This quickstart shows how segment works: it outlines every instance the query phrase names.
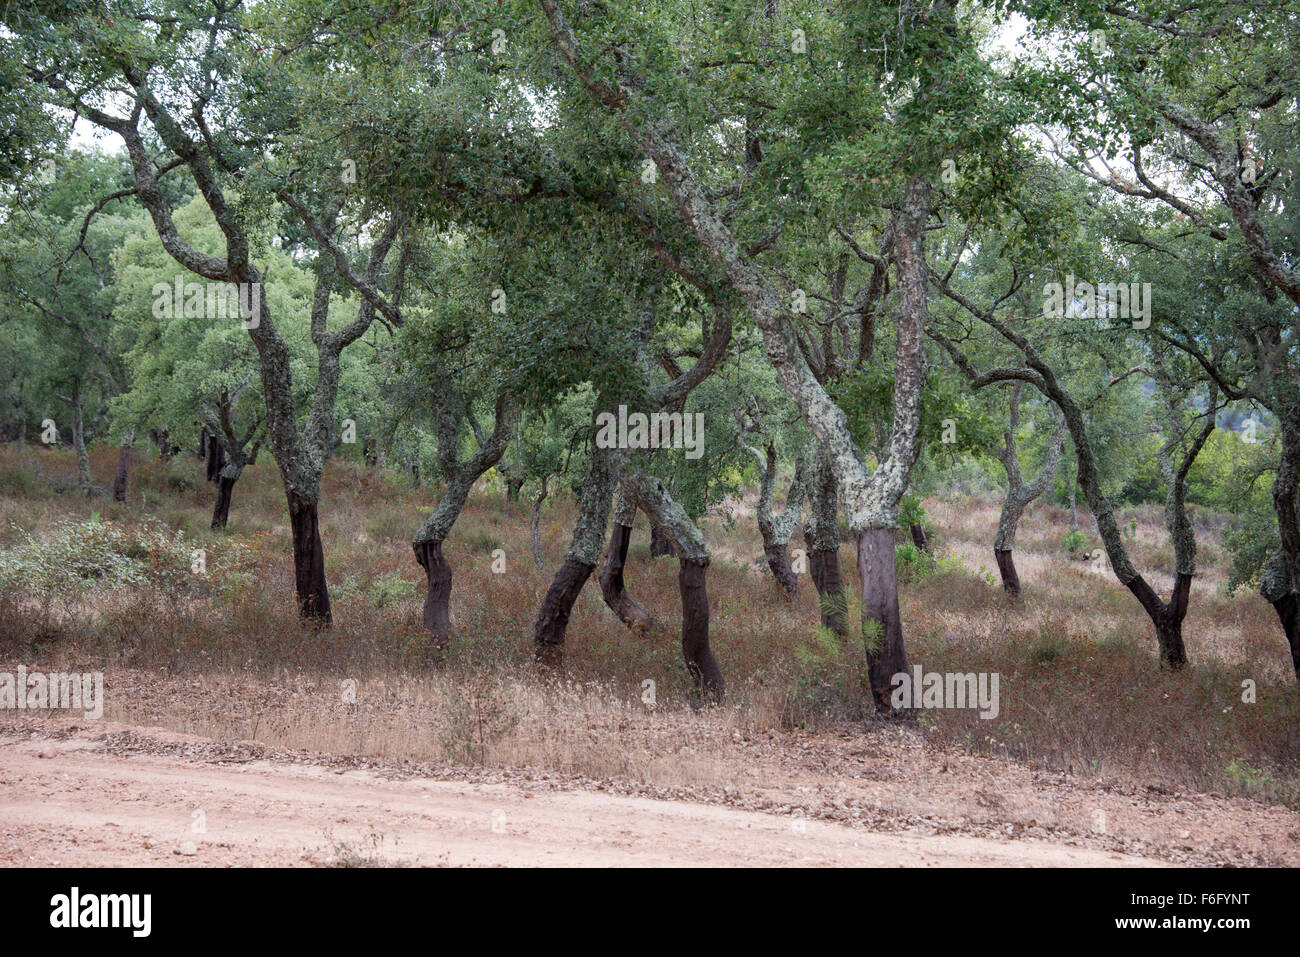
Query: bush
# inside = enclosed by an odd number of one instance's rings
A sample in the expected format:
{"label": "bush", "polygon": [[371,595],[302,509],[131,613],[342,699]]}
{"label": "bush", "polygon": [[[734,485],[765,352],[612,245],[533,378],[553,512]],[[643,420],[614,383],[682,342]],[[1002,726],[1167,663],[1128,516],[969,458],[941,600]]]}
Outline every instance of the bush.
{"label": "bush", "polygon": [[22,464],[3,463],[0,467],[0,492],[18,497],[29,498],[37,497],[48,490],[48,486],[40,477],[34,469]]}
{"label": "bush", "polygon": [[203,552],[201,565],[195,553],[195,543],[185,541],[183,533],[174,532],[160,523],[149,520],[135,526],[104,520],[96,513],[86,520],[56,522],[47,538],[41,540],[23,532],[20,544],[0,549],[0,594],[11,595],[27,594],[38,598],[46,607],[56,599],[70,600],[92,589],[152,588],[172,598],[200,593],[250,563],[246,547],[236,544],[222,545],[219,557]]}
{"label": "bush", "polygon": [[412,596],[415,592],[415,585],[408,580],[397,575],[392,575],[375,579],[370,585],[367,592],[370,599],[375,608],[382,608],[402,599]]}
{"label": "bush", "polygon": [[899,584],[915,581],[935,571],[939,565],[931,553],[918,548],[915,544],[910,542],[896,545],[896,565]]}
{"label": "bush", "polygon": [[1071,530],[1062,538],[1062,547],[1072,560],[1083,560],[1089,557],[1091,553],[1091,541],[1087,535],[1078,530]]}
{"label": "bush", "polygon": [[189,492],[197,488],[194,465],[189,462],[182,463],[174,462],[169,465],[167,476],[167,485],[170,490],[177,492]]}

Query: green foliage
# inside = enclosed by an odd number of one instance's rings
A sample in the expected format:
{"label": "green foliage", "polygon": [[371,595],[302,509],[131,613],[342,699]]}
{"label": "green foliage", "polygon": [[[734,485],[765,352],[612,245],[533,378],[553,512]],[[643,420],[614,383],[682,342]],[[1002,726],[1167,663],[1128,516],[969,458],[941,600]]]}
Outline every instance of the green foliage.
{"label": "green foliage", "polygon": [[1081,560],[1087,557],[1092,551],[1092,542],[1089,536],[1079,530],[1070,530],[1062,538],[1061,547],[1072,560]]}
{"label": "green foliage", "polygon": [[911,542],[896,545],[895,552],[896,564],[899,583],[904,584],[914,582],[931,574],[938,569],[938,561],[932,553],[919,548]]}
{"label": "green foliage", "polygon": [[410,597],[415,594],[416,589],[413,583],[399,575],[390,575],[374,579],[367,589],[367,598],[374,607],[381,608]]}
{"label": "green foliage", "polygon": [[152,589],[172,599],[208,593],[214,587],[222,587],[228,574],[247,570],[249,558],[246,546],[235,542],[223,544],[220,549],[204,550],[203,571],[195,571],[195,549],[200,546],[159,522],[148,520],[130,525],[105,520],[96,515],[85,521],[58,521],[41,539],[22,532],[20,543],[0,549],[0,594],[32,596],[46,605],[55,600],[70,603],[88,591],[128,588]]}

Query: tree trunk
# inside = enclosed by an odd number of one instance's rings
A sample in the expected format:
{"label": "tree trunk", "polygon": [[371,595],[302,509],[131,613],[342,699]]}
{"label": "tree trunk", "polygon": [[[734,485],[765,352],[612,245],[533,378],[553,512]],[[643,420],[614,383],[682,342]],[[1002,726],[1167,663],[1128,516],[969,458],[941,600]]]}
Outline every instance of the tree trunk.
{"label": "tree trunk", "polygon": [[798,597],[798,579],[789,562],[787,547],[783,545],[771,544],[764,547],[768,565],[777,583],[786,599],[793,602]]}
{"label": "tree trunk", "polygon": [[378,460],[377,444],[375,438],[366,438],[363,444],[363,460],[368,468],[373,468],[377,466]]}
{"label": "tree trunk", "polygon": [[709,646],[709,620],[710,612],[706,586],[708,559],[699,560],[683,557],[679,563],[679,588],[682,606],[682,645],[688,671],[695,685],[696,692],[704,700],[714,702],[720,701],[724,692],[723,676]]}
{"label": "tree trunk", "polygon": [[616,521],[612,523],[612,531],[598,578],[604,599],[609,608],[632,630],[644,632],[656,627],[657,623],[644,607],[627,593],[625,586],[624,572],[632,527]]}
{"label": "tree trunk", "polygon": [[535,656],[538,663],[548,667],[559,667],[563,661],[563,644],[571,612],[578,596],[595,566],[569,555],[555,577],[544,599],[535,624],[534,637]]}
{"label": "tree trunk", "polygon": [[910,534],[915,547],[924,552],[930,552],[930,547],[928,538],[924,529],[920,523],[912,523],[910,527]]}
{"label": "tree trunk", "polygon": [[1279,617],[1290,649],[1293,668],[1298,682],[1300,682],[1300,632],[1300,601],[1295,593],[1291,593],[1272,603]]}
{"label": "tree trunk", "polygon": [[804,528],[804,537],[809,564],[810,575],[819,596],[821,624],[841,637],[848,637],[847,600],[839,557],[838,502],[838,489],[831,458],[819,449],[813,461],[813,471],[808,489],[810,513],[808,523]]}
{"label": "tree trunk", "polygon": [[301,618],[328,625],[333,621],[325,574],[323,549],[318,520],[318,501],[291,490],[287,492],[293,540],[296,591]]}
{"label": "tree trunk", "polygon": [[1168,603],[1163,602],[1140,576],[1126,584],[1142,605],[1156,630],[1161,666],[1174,671],[1182,670],[1188,662],[1181,629],[1188,607],[1192,575],[1181,572],[1177,572],[1172,596]]}
{"label": "tree trunk", "polygon": [[1071,473],[1069,478],[1068,485],[1070,517],[1070,529],[1073,533],[1079,531],[1077,515],[1077,491],[1075,477],[1075,473]]}
{"label": "tree trunk", "polygon": [[858,568],[862,592],[863,637],[866,649],[871,690],[878,710],[887,713],[891,711],[891,683],[894,675],[911,671],[903,641],[899,611],[894,529],[886,527],[869,527],[857,531]]}
{"label": "tree trunk", "polygon": [[521,478],[509,478],[506,482],[507,501],[511,503],[520,501],[521,491],[525,481]]}
{"label": "tree trunk", "polygon": [[994,548],[995,557],[1000,574],[1004,591],[1014,597],[1019,597],[1021,593],[1021,586],[1015,566],[1011,549],[1000,549]]}
{"label": "tree trunk", "polygon": [[[563,644],[571,611],[582,588],[600,560],[614,492],[613,453],[595,446],[594,441],[591,447],[587,475],[580,491],[578,514],[575,521],[571,546],[540,607],[534,630],[534,651],[537,662],[544,667],[559,668],[563,662]],[[605,407],[603,395],[597,402],[597,410]]]}
{"label": "tree trunk", "polygon": [[77,461],[79,485],[84,494],[90,495],[91,490],[91,479],[89,467],[89,463],[84,434],[84,420],[81,396],[79,390],[74,400],[73,415],[73,443]]}
{"label": "tree trunk", "polygon": [[164,461],[170,460],[171,450],[168,429],[160,429],[152,428],[147,431],[158,452],[159,458]]}
{"label": "tree trunk", "polygon": [[427,581],[426,597],[423,609],[423,626],[431,635],[435,653],[440,658],[445,652],[450,642],[450,620],[449,605],[452,588],[452,568],[442,552],[442,541],[417,541],[412,544],[417,561],[425,569]]}
{"label": "tree trunk", "polygon": [[228,477],[223,474],[218,477],[218,488],[211,526],[212,530],[220,530],[226,528],[228,521],[233,489],[237,480],[235,477]]}
{"label": "tree trunk", "polygon": [[847,598],[837,549],[820,549],[809,543],[807,550],[810,576],[819,595],[820,616],[821,624],[841,637],[847,637],[849,633],[847,618]]}
{"label": "tree trunk", "polygon": [[542,505],[548,495],[548,486],[549,476],[544,476],[537,497],[534,502],[532,512],[531,527],[534,559],[538,569],[543,569],[544,563],[541,540],[540,523],[540,514]]}
{"label": "tree trunk", "polygon": [[221,471],[226,463],[226,455],[224,447],[215,437],[210,437],[207,444],[206,475],[208,482],[217,482]]}
{"label": "tree trunk", "polygon": [[117,502],[125,503],[127,490],[133,435],[128,433],[122,440],[119,452],[119,458],[113,484],[113,499]]}
{"label": "tree trunk", "polygon": [[623,488],[629,501],[646,513],[653,525],[660,528],[671,541],[675,552],[679,557],[679,589],[682,606],[682,632],[683,654],[698,695],[709,701],[720,701],[724,688],[721,671],[709,647],[709,609],[706,586],[706,570],[710,560],[708,549],[703,535],[682,506],[674,500],[660,480],[626,469],[623,474]]}
{"label": "tree trunk", "polygon": [[674,549],[671,540],[661,529],[652,525],[651,532],[651,537],[650,554],[652,558],[674,555]]}
{"label": "tree trunk", "polygon": [[756,519],[768,565],[778,586],[787,600],[793,602],[798,597],[798,580],[788,561],[787,548],[791,536],[801,517],[808,481],[806,456],[800,455],[796,460],[795,474],[790,485],[784,510],[778,514],[775,507],[775,493],[778,474],[778,462],[775,441],[768,441],[765,453],[756,447],[744,446],[756,459],[760,472],[760,488],[756,508]]}

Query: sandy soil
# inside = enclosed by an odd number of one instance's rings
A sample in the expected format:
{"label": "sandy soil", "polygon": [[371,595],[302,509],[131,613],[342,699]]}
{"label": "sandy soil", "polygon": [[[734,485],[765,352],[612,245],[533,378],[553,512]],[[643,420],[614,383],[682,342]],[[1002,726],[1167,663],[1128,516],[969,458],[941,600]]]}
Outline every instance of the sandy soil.
{"label": "sandy soil", "polygon": [[672,865],[1078,866],[1159,865],[1158,860],[1094,848],[963,835],[878,831],[848,824],[677,800],[658,800],[585,790],[532,788],[516,783],[476,783],[281,760],[240,757],[238,750],[212,749],[201,739],[161,729],[131,729],[121,725],[50,727],[39,731],[0,730],[0,864],[12,866],[200,865],[307,866],[385,862],[418,865],[522,865],[649,866]]}

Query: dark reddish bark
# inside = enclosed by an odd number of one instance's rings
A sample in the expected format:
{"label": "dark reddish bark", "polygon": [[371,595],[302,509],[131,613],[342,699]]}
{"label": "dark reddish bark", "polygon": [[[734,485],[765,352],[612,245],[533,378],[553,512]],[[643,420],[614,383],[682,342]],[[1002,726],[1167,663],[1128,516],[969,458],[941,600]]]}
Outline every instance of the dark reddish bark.
{"label": "dark reddish bark", "polygon": [[423,626],[431,635],[435,651],[440,654],[446,650],[450,640],[450,620],[449,605],[452,588],[452,568],[442,552],[442,543],[438,541],[413,542],[415,557],[426,573],[427,583],[426,597],[423,609]]}
{"label": "dark reddish bark", "polygon": [[994,549],[995,557],[1001,577],[1003,587],[1006,592],[1014,597],[1018,597],[1021,593],[1021,584],[1014,563],[1012,550]]}
{"label": "dark reddish bark", "polygon": [[1289,593],[1272,604],[1278,614],[1289,645],[1294,670],[1298,681],[1300,681],[1300,626],[1300,601],[1295,593]]}
{"label": "dark reddish bark", "polygon": [[920,550],[926,552],[930,552],[930,546],[927,534],[920,523],[912,523],[910,527],[910,532],[913,543]]}
{"label": "dark reddish bark", "polygon": [[291,490],[287,493],[294,550],[295,582],[300,617],[328,625],[333,621],[325,574],[323,548],[320,536],[317,502]]}
{"label": "dark reddish bark", "polygon": [[226,465],[226,456],[224,447],[214,438],[209,438],[207,445],[206,468],[207,481],[214,482],[218,480],[221,470]]}
{"label": "dark reddish bark", "polygon": [[113,484],[113,501],[125,503],[126,499],[127,486],[130,466],[131,450],[130,445],[122,445],[119,452],[119,458]]}
{"label": "dark reddish bark", "polygon": [[644,607],[626,592],[624,572],[632,528],[616,521],[612,523],[611,536],[598,577],[604,599],[609,608],[633,631],[646,631],[656,627],[657,623]]}
{"label": "dark reddish bark", "polygon": [[544,666],[557,667],[563,663],[563,645],[571,611],[582,588],[595,567],[572,557],[566,557],[564,564],[556,575],[542,603],[534,629],[534,647],[536,660]]}
{"label": "dark reddish bark", "polygon": [[819,596],[821,624],[842,637],[848,636],[847,615],[847,601],[837,549],[818,549],[809,547],[807,551],[809,566],[809,572]]}
{"label": "dark reddish bark", "polygon": [[684,558],[680,560],[679,585],[682,607],[682,645],[687,667],[697,691],[704,699],[716,702],[721,700],[724,692],[724,681],[719,667],[709,647],[709,620],[710,612],[706,584],[708,559],[698,560]]}
{"label": "dark reddish bark", "polygon": [[169,460],[174,450],[170,443],[168,429],[150,429],[149,434],[150,438],[154,443],[158,451],[159,458],[165,461]]}
{"label": "dark reddish bark", "polygon": [[764,549],[769,567],[786,600],[794,601],[798,595],[798,579],[790,564],[786,545],[768,545]]}
{"label": "dark reddish bark", "polygon": [[893,675],[910,671],[903,639],[899,612],[894,528],[870,527],[857,531],[857,554],[863,606],[862,612],[870,685],[877,709],[886,713],[891,710],[890,701]]}
{"label": "dark reddish bark", "polygon": [[227,526],[233,490],[236,480],[222,475],[218,477],[218,488],[211,526],[215,530],[223,529]]}
{"label": "dark reddish bark", "polygon": [[675,554],[675,550],[670,538],[657,527],[652,526],[651,531],[651,540],[650,553],[652,558],[667,556],[671,556]]}
{"label": "dark reddish bark", "polygon": [[1126,584],[1140,602],[1155,627],[1159,648],[1161,665],[1172,670],[1180,670],[1187,665],[1187,657],[1181,629],[1188,608],[1192,576],[1179,571],[1176,575],[1173,593],[1168,603],[1162,601],[1141,576]]}

